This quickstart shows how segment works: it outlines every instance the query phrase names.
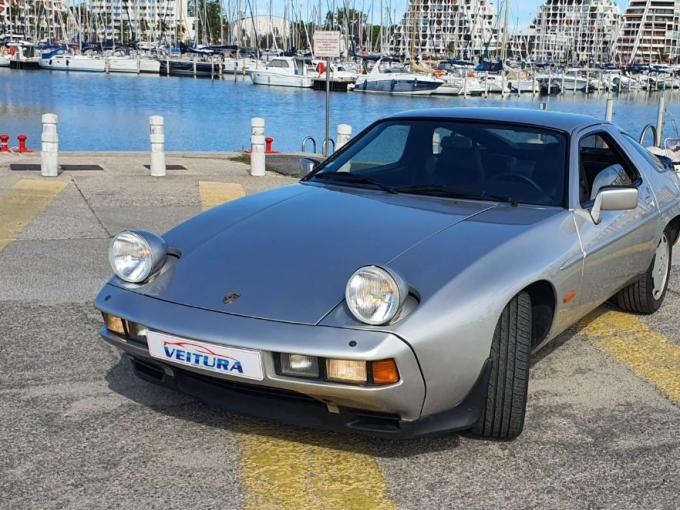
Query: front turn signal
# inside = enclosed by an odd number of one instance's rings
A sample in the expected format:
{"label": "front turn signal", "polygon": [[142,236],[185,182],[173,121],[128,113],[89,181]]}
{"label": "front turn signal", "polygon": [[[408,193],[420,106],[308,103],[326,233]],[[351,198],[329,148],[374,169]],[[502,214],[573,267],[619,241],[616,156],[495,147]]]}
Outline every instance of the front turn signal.
{"label": "front turn signal", "polygon": [[398,370],[394,359],[384,359],[386,360],[372,361],[371,363],[372,383],[379,385],[393,384],[399,382],[400,378]]}
{"label": "front turn signal", "polygon": [[107,330],[118,334],[122,336],[126,336],[126,332],[124,322],[122,318],[106,313],[102,313],[105,323]]}

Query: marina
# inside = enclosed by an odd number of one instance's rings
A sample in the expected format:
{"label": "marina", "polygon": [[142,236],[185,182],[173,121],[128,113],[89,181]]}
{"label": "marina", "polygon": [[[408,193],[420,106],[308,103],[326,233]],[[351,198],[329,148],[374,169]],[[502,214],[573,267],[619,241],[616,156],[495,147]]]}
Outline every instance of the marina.
{"label": "marina", "polygon": [[[310,89],[253,85],[248,77],[239,76],[224,80],[208,80],[124,74],[49,72],[0,68],[0,131],[10,133],[13,142],[19,133],[27,134],[29,147],[38,148],[40,139],[42,113],[53,112],[59,116],[60,142],[62,150],[147,150],[148,116],[161,114],[165,117],[167,149],[171,151],[215,151],[243,149],[249,145],[250,117],[265,118],[267,136],[273,137],[275,150],[298,151],[305,136],[315,136],[319,146],[324,127],[324,93]],[[379,116],[411,109],[465,106],[503,106],[537,108],[544,102],[552,110],[591,114],[600,118],[604,116],[607,94],[602,92],[588,94],[572,93],[543,97],[526,94],[504,97],[498,95],[461,97],[441,95],[419,96],[398,96],[350,92],[331,94],[331,119],[334,133],[336,124],[350,124],[356,134]],[[615,94],[614,122],[637,137],[643,127],[656,117],[659,93],[649,94],[643,91]],[[667,109],[666,136],[675,136],[680,122],[680,91],[665,92]]]}

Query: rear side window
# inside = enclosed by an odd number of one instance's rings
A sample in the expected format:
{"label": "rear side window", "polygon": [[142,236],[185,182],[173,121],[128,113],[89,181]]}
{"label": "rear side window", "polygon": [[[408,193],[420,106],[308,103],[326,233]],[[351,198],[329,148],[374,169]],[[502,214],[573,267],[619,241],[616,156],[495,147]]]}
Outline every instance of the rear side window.
{"label": "rear side window", "polygon": [[610,137],[604,133],[595,133],[582,138],[579,143],[579,180],[580,200],[581,206],[589,206],[592,202],[600,189],[606,186],[629,186],[634,184],[639,178],[636,171],[632,168],[628,160],[624,157],[623,152]]}
{"label": "rear side window", "polygon": [[626,133],[623,133],[628,144],[631,147],[647,161],[651,165],[659,172],[664,172],[668,170],[658,158],[638,143],[633,137]]}

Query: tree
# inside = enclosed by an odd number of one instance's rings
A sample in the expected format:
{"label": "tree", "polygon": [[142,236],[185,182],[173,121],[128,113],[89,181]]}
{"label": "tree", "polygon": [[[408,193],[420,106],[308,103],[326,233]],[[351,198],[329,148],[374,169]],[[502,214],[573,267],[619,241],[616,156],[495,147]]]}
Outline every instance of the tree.
{"label": "tree", "polygon": [[341,8],[333,12],[329,11],[326,16],[326,27],[332,29],[338,29],[342,31],[347,30],[352,34],[357,34],[361,26],[365,24],[367,20],[367,15],[361,11],[349,8]]}

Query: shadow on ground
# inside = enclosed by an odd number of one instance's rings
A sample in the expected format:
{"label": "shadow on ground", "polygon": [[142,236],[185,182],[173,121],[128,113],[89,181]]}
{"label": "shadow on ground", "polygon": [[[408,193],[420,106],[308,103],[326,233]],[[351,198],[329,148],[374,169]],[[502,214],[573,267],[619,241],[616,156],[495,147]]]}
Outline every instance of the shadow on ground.
{"label": "shadow on ground", "polygon": [[[383,457],[405,458],[430,452],[447,451],[458,447],[462,438],[482,440],[468,433],[441,433],[420,438],[398,440],[378,438],[351,432],[347,433],[287,425],[264,419],[235,415],[204,404],[190,397],[171,389],[144,381],[135,376],[130,360],[124,355],[107,373],[106,379],[110,389],[122,396],[164,415],[183,420],[191,421],[201,425],[219,428],[239,434],[258,435],[281,440],[357,453],[367,453],[368,448],[379,449]],[[537,365],[607,311],[611,307],[600,307],[546,345],[532,356],[532,367]],[[430,440],[436,436],[437,441]]]}

